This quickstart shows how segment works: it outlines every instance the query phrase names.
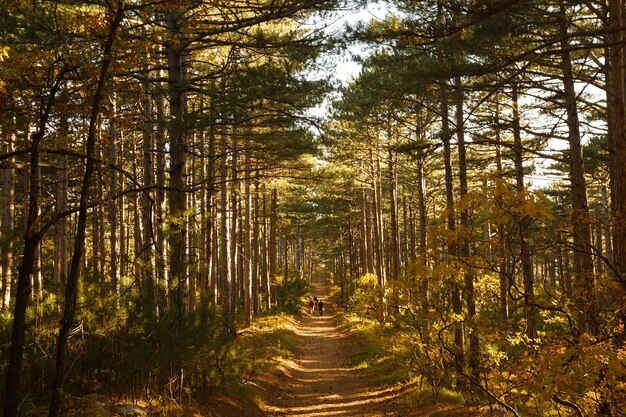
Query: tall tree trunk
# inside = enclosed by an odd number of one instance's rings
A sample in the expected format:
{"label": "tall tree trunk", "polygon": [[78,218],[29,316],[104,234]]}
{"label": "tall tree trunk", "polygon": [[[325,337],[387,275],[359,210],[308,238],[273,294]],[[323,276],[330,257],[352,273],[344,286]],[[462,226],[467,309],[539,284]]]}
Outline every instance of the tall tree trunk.
{"label": "tall tree trunk", "polygon": [[[474,271],[469,261],[465,264],[464,279],[464,291],[467,310],[466,319],[470,326],[469,342],[468,363],[474,382],[480,382],[480,356],[479,333],[478,326],[476,322],[476,306],[474,284]],[[457,142],[459,165],[459,184],[460,198],[462,199],[467,196],[468,192],[466,149],[464,129],[464,88],[460,77],[455,77],[456,104],[456,116]],[[468,209],[463,209],[460,214],[460,222],[463,229],[462,234],[464,237],[460,246],[459,257],[469,260],[471,253],[470,249],[471,231],[471,227],[469,216]]]}
{"label": "tall tree trunk", "polygon": [[[487,260],[489,264],[493,264],[493,244],[491,238],[491,222],[488,217],[483,224],[483,235],[482,237],[484,248],[482,255]],[[491,203],[489,195],[486,192],[483,199],[485,209],[489,213]],[[486,177],[483,180],[483,189],[487,189],[489,185],[489,181]]]}
{"label": "tall tree trunk", "polygon": [[269,223],[268,225],[269,214],[267,206],[267,194],[265,184],[263,184],[261,193],[262,195],[262,242],[260,249],[261,256],[260,257],[261,269],[260,273],[261,277],[261,290],[264,308],[268,311],[271,309],[270,282],[269,275],[269,243],[268,245],[269,237]]}
{"label": "tall tree trunk", "polygon": [[220,241],[219,250],[220,266],[219,271],[220,279],[219,292],[224,319],[224,323],[225,331],[234,333],[235,329],[235,318],[231,316],[232,309],[231,307],[232,299],[231,292],[236,290],[233,286],[233,281],[229,250],[230,246],[232,232],[229,228],[228,217],[228,143],[225,125],[221,134],[220,183]]}
{"label": "tall tree trunk", "polygon": [[275,281],[277,272],[277,206],[278,194],[277,189],[272,189],[270,209],[269,237],[268,250],[268,284],[271,291],[271,301],[268,302],[268,309],[272,303],[277,304],[277,290]]}
{"label": "tall tree trunk", "polygon": [[251,247],[251,263],[252,267],[251,274],[252,298],[252,310],[255,315],[259,313],[259,296],[261,263],[260,248],[260,242],[259,193],[259,183],[258,178],[255,178],[254,185],[253,220],[253,229]]}
{"label": "tall tree trunk", "polygon": [[[601,222],[603,235],[605,244],[604,245],[604,252],[603,254],[607,261],[612,267],[613,263],[613,251],[611,231],[610,215],[608,195],[608,192],[606,184],[602,184],[601,189],[601,201],[602,207]],[[610,276],[613,276],[613,269],[608,267],[607,271]]]}
{"label": "tall tree trunk", "polygon": [[217,139],[216,134],[216,126],[217,122],[216,117],[215,89],[213,85],[209,110],[208,149],[206,173],[206,186],[207,190],[206,197],[206,211],[209,217],[206,227],[207,250],[206,254],[208,261],[208,272],[209,288],[207,288],[210,303],[212,307],[216,307],[217,287],[217,274],[215,273],[218,261],[217,252],[218,241],[215,237],[216,228],[216,222],[214,198],[215,194],[215,177],[216,143]]}
{"label": "tall tree trunk", "polygon": [[[526,334],[528,338],[533,339],[537,337],[536,311],[534,289],[534,280],[533,267],[529,244],[529,231],[531,219],[525,215],[519,222],[520,258],[523,278],[524,298],[525,303],[524,307],[526,322]],[[514,160],[516,180],[516,185],[519,192],[524,192],[525,188],[524,181],[523,153],[518,102],[518,90],[517,84],[513,84],[512,93],[512,98],[514,149]]]}
{"label": "tall tree trunk", "polygon": [[[502,325],[507,329],[509,318],[509,299],[508,295],[509,287],[509,279],[506,272],[507,265],[506,246],[506,238],[504,226],[504,221],[498,219],[497,223],[498,243],[498,255],[500,263],[498,267],[499,285],[500,316]],[[496,187],[504,186],[505,180],[503,176],[501,148],[501,141],[499,127],[496,132],[496,175],[497,179],[502,185],[496,183]],[[502,202],[498,192],[495,203],[501,206]],[[499,109],[497,118],[499,120]]]}
{"label": "tall tree trunk", "polygon": [[143,107],[143,140],[142,144],[143,162],[143,185],[145,189],[142,194],[141,201],[142,245],[141,252],[142,266],[141,266],[145,300],[144,306],[146,317],[154,317],[156,313],[156,284],[154,276],[153,227],[153,204],[154,168],[153,151],[154,147],[152,92],[150,82],[149,55],[147,51],[143,56],[143,70],[144,74],[142,103]]}
{"label": "tall tree trunk", "polygon": [[[417,190],[419,226],[419,246],[418,263],[423,278],[420,284],[420,300],[422,313],[427,314],[429,307],[429,284],[426,272],[428,265],[427,238],[427,214],[426,197],[425,150],[419,149],[417,157],[417,176],[416,180]],[[425,134],[422,119],[422,111],[418,108],[416,114],[417,123],[416,138],[418,143],[425,146]],[[410,224],[410,248],[409,250],[411,262],[415,259],[415,235],[414,230],[412,209],[409,218]]]}
{"label": "tall tree trunk", "polygon": [[409,250],[408,246],[409,242],[408,236],[409,236],[408,230],[409,224],[407,197],[407,192],[403,186],[401,190],[402,198],[401,204],[402,212],[401,216],[402,220],[401,222],[400,241],[400,276],[406,277],[406,271],[407,265],[410,259]]}
{"label": "tall tree trunk", "polygon": [[294,253],[294,268],[296,272],[296,276],[298,275],[302,276],[302,264],[303,266],[302,257],[303,256],[302,249],[303,247],[302,232],[301,228],[298,228],[294,237],[294,244],[295,248]]}
{"label": "tall tree trunk", "polygon": [[[440,90],[440,100],[442,123],[442,137],[444,152],[445,186],[446,186],[446,201],[447,223],[448,231],[454,234],[456,230],[453,188],[454,189],[451,156],[451,139],[449,123],[448,86],[446,80],[442,80]],[[454,327],[455,364],[457,373],[457,385],[461,387],[466,383],[460,375],[464,373],[465,363],[465,344],[463,322],[458,319]],[[462,307],[461,292],[459,284],[455,282],[451,282],[451,301],[453,312],[457,317],[461,317],[462,313]],[[448,263],[452,262],[458,255],[458,251],[457,247],[453,242],[449,242],[447,247]]]}
{"label": "tall tree trunk", "polygon": [[170,178],[169,203],[170,225],[169,243],[170,275],[170,284],[173,307],[177,309],[174,319],[175,324],[179,327],[185,314],[186,289],[185,284],[187,279],[186,256],[187,227],[186,210],[186,183],[185,179],[187,162],[187,145],[185,117],[185,96],[186,88],[184,76],[183,39],[181,23],[182,17],[179,10],[171,10],[168,16],[168,28],[170,32],[170,39],[167,46],[168,68],[168,86],[170,110],[169,128]]}
{"label": "tall tree trunk", "polygon": [[380,166],[379,159],[380,155],[378,143],[375,148],[370,150],[370,157],[372,198],[371,202],[373,226],[372,228],[373,242],[373,250],[374,270],[377,276],[378,281],[379,293],[378,306],[379,304],[378,318],[383,319],[386,315],[386,309],[384,293],[384,288],[386,284],[384,246],[384,235],[381,202],[382,193],[379,186]]}
{"label": "tall tree trunk", "polygon": [[282,257],[283,261],[281,266],[283,267],[283,282],[286,286],[289,280],[289,266],[288,257],[289,239],[287,235],[283,238],[282,242],[283,242],[282,248],[283,252],[283,256]]}
{"label": "tall tree trunk", "polygon": [[[599,254],[601,254],[605,252],[603,241],[602,224],[601,220],[596,220],[594,223],[592,231],[593,231],[592,241],[594,242],[595,248],[594,250]],[[598,257],[594,257],[594,270],[597,275],[601,275],[604,271],[604,264],[601,256],[596,256]],[[599,218],[603,215],[602,211],[600,209],[594,214]]]}
{"label": "tall tree trunk", "polygon": [[[625,36],[623,26],[626,20],[624,14],[623,0],[608,0],[609,10],[608,31],[609,43],[609,65],[606,89],[607,93],[607,107],[610,131],[608,133],[609,147],[611,202],[613,225],[612,243],[613,251],[614,274],[621,286],[622,291],[618,299],[622,307],[618,317],[622,325],[626,325],[626,271],[626,180],[626,124],[626,86],[624,80],[626,73],[626,55],[624,43]],[[618,338],[621,345],[626,338],[626,335],[622,332]]]}
{"label": "tall tree trunk", "polygon": [[[98,208],[94,207],[92,210],[91,219],[91,231],[90,236],[92,245],[91,246],[92,251],[91,255],[86,248],[86,256],[92,260],[91,273],[87,273],[86,277],[95,283],[100,281],[102,277],[99,276],[100,266],[100,261],[102,257],[102,250],[100,246],[100,239],[101,231],[100,233],[101,225],[98,216]],[[95,195],[101,195],[102,191],[98,183],[97,190],[95,190]],[[93,156],[99,159],[99,155]]]}
{"label": "tall tree trunk", "polygon": [[361,217],[360,226],[360,237],[359,242],[360,246],[361,268],[360,275],[364,275],[370,272],[369,267],[368,259],[369,253],[368,248],[369,242],[370,244],[369,237],[367,231],[367,226],[368,218],[366,208],[366,189],[362,188],[359,192],[360,212]]}
{"label": "tall tree trunk", "polygon": [[39,123],[35,132],[31,135],[28,171],[28,207],[26,216],[23,251],[16,282],[15,299],[12,330],[8,361],[5,374],[5,387],[3,417],[17,417],[18,409],[21,402],[20,394],[21,388],[21,374],[27,325],[26,320],[26,312],[30,299],[32,289],[31,284],[31,278],[37,257],[37,249],[42,237],[39,227],[41,219],[39,213],[39,150],[40,143],[46,134],[46,128],[62,79],[69,69],[64,68],[59,73],[46,99],[42,98],[39,113]]}
{"label": "tall tree trunk", "polygon": [[[15,171],[14,166],[15,162],[15,158],[11,157],[4,161],[5,165],[0,171],[0,235],[2,238],[0,245],[0,284],[1,288],[0,297],[1,306],[0,311],[6,311],[10,309],[13,260],[13,239],[14,213]],[[13,116],[9,116],[2,127],[2,153],[7,154],[13,152],[15,147],[15,124]]]}
{"label": "tall tree trunk", "polygon": [[155,264],[156,273],[157,287],[160,290],[158,295],[159,309],[166,306],[169,300],[169,295],[165,293],[166,290],[170,281],[166,264],[166,260],[168,256],[168,245],[165,232],[162,225],[165,223],[166,209],[166,136],[165,132],[166,128],[165,117],[165,97],[161,88],[157,88],[155,100],[156,108],[156,127],[155,136],[156,142],[155,146],[156,158],[155,176],[156,184],[154,210],[154,217],[156,220],[155,235],[155,248],[158,254]]}
{"label": "tall tree trunk", "polygon": [[[109,224],[109,246],[110,254],[109,277],[111,281],[111,288],[114,295],[119,295],[118,280],[118,270],[119,248],[119,243],[117,239],[117,224],[118,214],[117,199],[111,198],[107,208]],[[108,151],[108,157],[110,165],[117,166],[117,132],[116,119],[117,115],[116,102],[115,97],[112,101],[111,120],[109,120]],[[118,174],[116,169],[112,169],[109,178],[109,196],[114,197],[117,193]]]}
{"label": "tall tree trunk", "polygon": [[[385,232],[383,214],[382,182],[381,157],[380,141],[377,139],[375,150],[374,169],[374,203],[373,207],[375,211],[375,217],[378,243],[377,250],[378,264],[380,273],[379,280],[380,286],[383,287],[387,284],[387,272],[385,250]],[[384,298],[381,301],[381,305],[385,306]]]}
{"label": "tall tree trunk", "polygon": [[[186,301],[189,311],[193,312],[196,308],[197,287],[199,280],[198,274],[201,269],[200,261],[198,258],[198,231],[196,226],[197,222],[194,216],[185,216],[185,220],[187,224],[187,241],[186,245],[187,249],[186,259],[190,266],[186,275]],[[195,184],[200,184],[198,177],[198,158],[192,157],[189,166],[189,174],[187,175],[186,182],[187,189],[193,189]],[[190,213],[198,213],[197,203],[198,199],[195,192],[191,192],[186,195],[187,199],[186,203]],[[193,125],[190,137],[190,149],[199,149],[199,144],[197,140],[197,127]],[[195,113],[194,108],[191,113]]]}
{"label": "tall tree trunk", "polygon": [[570,173],[572,208],[573,241],[576,287],[575,299],[578,311],[579,326],[581,331],[596,334],[598,330],[596,296],[594,291],[595,279],[593,264],[590,222],[590,215],[587,200],[587,190],[583,164],[583,159],[578,114],[576,103],[577,98],[574,83],[571,58],[567,36],[567,20],[565,4],[561,1],[561,67],[563,74],[563,79],[568,130]]}
{"label": "tall tree trunk", "polygon": [[220,289],[221,291],[220,282],[221,277],[220,274],[220,241],[218,223],[219,218],[217,195],[213,198],[211,222],[212,224],[211,230],[212,229],[211,239],[212,243],[211,252],[212,259],[211,266],[211,280],[210,284],[211,304],[215,307],[219,305]]}
{"label": "tall tree trunk", "polygon": [[37,248],[41,237],[38,230],[39,214],[38,196],[39,192],[38,174],[39,154],[39,144],[45,134],[45,122],[40,123],[39,130],[31,135],[31,143],[29,165],[30,179],[29,177],[28,209],[26,229],[22,259],[18,271],[13,320],[13,327],[9,360],[6,372],[4,411],[3,416],[16,417],[18,408],[21,401],[19,397],[21,385],[21,374],[26,328],[26,310],[29,302],[32,289],[31,282],[31,277],[37,257]]}
{"label": "tall tree trunk", "polygon": [[389,280],[393,281],[391,307],[395,314],[399,314],[399,302],[398,287],[400,262],[398,216],[397,185],[397,177],[395,157],[390,145],[388,153],[389,184],[390,212],[390,227],[391,231],[390,244],[391,260],[390,265]]}
{"label": "tall tree trunk", "polygon": [[[132,266],[132,274],[140,278],[140,292],[143,302],[145,303],[146,292],[141,259],[142,248],[143,244],[142,239],[142,216],[140,204],[141,196],[137,193],[132,193],[129,197],[131,209],[129,215],[129,224],[132,229],[132,253],[133,257]],[[140,145],[138,141],[138,135],[134,135],[130,138],[132,149],[130,161],[142,161],[140,149]],[[139,178],[139,173],[141,169],[141,164],[132,163],[132,174],[133,178]],[[134,262],[137,258],[140,262]]]}
{"label": "tall tree trunk", "polygon": [[[199,224],[196,228],[198,246],[197,251],[197,273],[199,296],[199,303],[201,322],[204,326],[207,322],[208,316],[207,317],[209,302],[209,281],[211,257],[210,250],[210,235],[208,232],[210,220],[210,201],[207,197],[212,186],[208,181],[207,166],[207,144],[211,140],[205,136],[206,131],[201,125],[195,128],[197,139],[196,145],[200,152],[196,167],[197,173],[197,184],[200,184],[200,188],[196,203],[196,206],[199,211]],[[204,101],[201,98],[198,113],[204,118],[205,116]]]}
{"label": "tall tree trunk", "polygon": [[230,315],[233,321],[232,325],[236,317],[239,300],[240,281],[239,276],[238,225],[238,170],[237,164],[238,158],[238,141],[237,136],[238,132],[233,127],[233,133],[231,142],[232,150],[230,172],[231,170],[230,187],[231,194],[230,201],[230,248],[230,264],[231,290]]}
{"label": "tall tree trunk", "polygon": [[[100,228],[100,232],[98,235],[99,243],[99,247],[102,248],[102,252],[99,257],[99,272],[98,276],[101,281],[105,282],[106,278],[106,258],[107,252],[105,231],[106,219],[106,211],[103,205],[98,205],[96,208],[97,211],[98,221],[101,226]],[[104,195],[105,191],[102,183],[100,189],[100,195]],[[101,154],[98,158],[102,159]]]}
{"label": "tall tree trunk", "polygon": [[70,331],[75,317],[81,260],[85,245],[88,204],[88,198],[95,166],[94,156],[96,151],[96,132],[101,105],[108,76],[108,70],[114,58],[112,51],[118,28],[121,24],[124,14],[124,0],[118,0],[114,17],[110,24],[108,34],[103,48],[102,61],[96,89],[94,93],[86,142],[86,156],[85,171],[81,184],[75,242],[66,287],[64,303],[64,310],[57,340],[54,377],[51,387],[51,395],[49,417],[59,417],[61,413],[63,394],[62,388],[65,375],[65,368],[66,350]]}
{"label": "tall tree trunk", "polygon": [[376,247],[377,243],[376,239],[374,221],[374,213],[373,200],[374,190],[370,186],[364,189],[366,223],[365,221],[366,232],[366,236],[368,243],[366,248],[367,252],[366,260],[367,262],[367,269],[369,273],[378,274],[376,259]]}
{"label": "tall tree trunk", "polygon": [[[126,220],[128,210],[127,209],[127,197],[124,196],[119,199],[119,204],[117,205],[119,222],[119,241],[118,245],[119,251],[119,262],[118,275],[115,288],[119,293],[119,276],[127,276],[128,255],[128,248],[129,234],[127,230],[127,226],[128,222]],[[122,136],[116,128],[116,141],[118,149],[117,152],[117,165],[120,169],[124,169],[125,167],[126,144]],[[118,194],[124,195],[125,188],[124,175],[117,175],[118,180],[117,187]]]}
{"label": "tall tree trunk", "polygon": [[252,313],[251,303],[252,285],[252,269],[253,261],[251,241],[252,239],[252,227],[251,222],[252,214],[251,171],[251,157],[250,140],[247,136],[244,145],[244,167],[245,171],[244,176],[244,224],[242,225],[243,239],[243,253],[242,262],[244,266],[244,292],[243,296],[244,306],[244,326],[249,327],[251,323]]}
{"label": "tall tree trunk", "polygon": [[[55,226],[54,247],[54,281],[60,300],[67,277],[68,228],[66,216],[60,216]],[[59,155],[57,158],[58,163],[57,172],[57,181],[55,193],[56,201],[56,213],[59,215],[68,209],[68,172],[69,164],[67,155]],[[67,148],[69,131],[67,119],[62,119],[60,130],[60,145],[63,149]]]}

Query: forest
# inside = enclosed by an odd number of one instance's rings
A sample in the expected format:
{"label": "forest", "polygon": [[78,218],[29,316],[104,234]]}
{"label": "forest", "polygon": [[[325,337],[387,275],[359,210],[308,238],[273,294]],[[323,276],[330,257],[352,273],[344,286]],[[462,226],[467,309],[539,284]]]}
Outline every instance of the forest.
{"label": "forest", "polygon": [[[333,321],[348,341],[341,348],[355,370],[382,384],[411,387],[413,397],[399,414],[325,411],[310,416],[444,416],[477,415],[546,416],[626,416],[626,6],[619,0],[0,0],[0,417],[113,416],[109,403],[141,404],[155,416],[217,416],[199,406],[217,395],[259,398],[258,382],[276,370],[279,362],[304,351],[293,322],[320,326],[306,309],[310,298],[321,290]],[[467,414],[425,414],[428,404],[460,403]],[[336,77],[347,65],[357,68],[347,80]]]}

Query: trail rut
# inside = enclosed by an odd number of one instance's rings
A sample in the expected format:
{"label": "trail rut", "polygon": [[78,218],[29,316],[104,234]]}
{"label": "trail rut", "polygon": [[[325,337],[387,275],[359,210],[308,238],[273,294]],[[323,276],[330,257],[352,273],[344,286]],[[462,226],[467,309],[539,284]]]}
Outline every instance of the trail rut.
{"label": "trail rut", "polygon": [[267,398],[267,412],[273,416],[306,417],[328,417],[332,416],[355,417],[365,417],[402,416],[396,409],[398,400],[399,388],[391,387],[375,388],[350,367],[345,344],[347,336],[337,328],[332,302],[327,296],[327,288],[321,283],[316,283],[315,292],[320,299],[324,301],[324,316],[307,314],[299,320],[296,332],[301,343],[294,359],[285,365],[284,378],[274,389],[271,398]]}

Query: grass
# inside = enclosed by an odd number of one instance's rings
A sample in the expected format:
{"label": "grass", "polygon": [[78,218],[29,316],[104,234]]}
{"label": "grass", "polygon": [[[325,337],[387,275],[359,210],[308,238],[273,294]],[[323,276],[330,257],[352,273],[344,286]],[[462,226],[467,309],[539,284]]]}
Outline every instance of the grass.
{"label": "grass", "polygon": [[441,404],[456,405],[461,405],[465,403],[465,399],[460,393],[444,388],[440,388],[439,390],[435,391],[428,389],[416,389],[408,395],[407,394],[406,401],[407,405],[411,407],[421,407],[437,403]]}
{"label": "grass", "polygon": [[[112,406],[118,403],[139,404],[149,411],[149,417],[205,417],[219,415],[237,415],[251,417],[264,415],[258,405],[260,398],[257,382],[260,377],[265,375],[283,359],[293,356],[298,341],[295,331],[295,320],[287,314],[264,315],[256,319],[252,326],[242,331],[220,351],[219,367],[221,375],[205,374],[204,378],[211,383],[222,380],[222,384],[213,386],[204,394],[196,393],[189,381],[183,389],[183,395],[179,398],[171,398],[166,395],[153,393],[148,399],[146,395],[122,398],[112,398],[101,395],[66,395],[64,405],[67,417],[91,416],[96,417],[108,417],[117,416],[112,411]],[[29,417],[42,417],[47,416],[48,403],[44,401],[26,401],[22,407],[21,415]],[[200,367],[215,361],[215,356],[198,351],[190,358],[195,362],[188,364],[188,369],[194,369],[194,363]],[[200,378],[199,373],[186,378]],[[194,383],[201,386],[201,381],[196,379]],[[205,369],[215,369],[212,365]]]}
{"label": "grass", "polygon": [[375,385],[394,385],[399,384],[407,386],[402,402],[407,409],[420,409],[435,405],[439,407],[460,407],[464,409],[465,399],[461,393],[443,387],[433,390],[426,384],[419,384],[421,376],[410,369],[405,363],[411,355],[412,344],[407,341],[407,333],[400,328],[387,323],[381,323],[375,320],[364,319],[350,313],[343,313],[338,318],[340,322],[340,328],[348,334],[346,346],[349,350],[348,355],[352,367],[361,372]]}
{"label": "grass", "polygon": [[398,363],[398,347],[392,343],[396,336],[395,331],[391,326],[383,325],[373,320],[361,319],[353,315],[345,313],[340,317],[341,329],[348,332],[347,344],[348,354],[352,367],[364,373],[373,383],[378,385],[404,383],[410,379],[410,373]]}

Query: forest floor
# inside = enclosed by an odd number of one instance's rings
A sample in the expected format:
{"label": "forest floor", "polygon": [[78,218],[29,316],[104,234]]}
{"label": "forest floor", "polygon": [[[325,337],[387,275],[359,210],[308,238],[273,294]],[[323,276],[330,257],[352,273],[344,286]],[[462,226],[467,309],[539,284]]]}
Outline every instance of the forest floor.
{"label": "forest floor", "polygon": [[[465,406],[436,404],[424,407],[409,407],[404,399],[413,387],[409,385],[376,386],[371,383],[364,374],[350,367],[346,342],[349,335],[339,329],[335,320],[332,300],[328,297],[327,287],[318,281],[315,285],[315,294],[324,301],[324,316],[307,314],[298,320],[296,331],[299,342],[299,347],[294,357],[287,361],[283,361],[276,374],[265,379],[261,384],[263,395],[261,407],[268,417],[329,417],[333,416],[352,417],[453,417],[487,415],[486,409],[479,410]],[[258,415],[252,412],[248,415]]]}

